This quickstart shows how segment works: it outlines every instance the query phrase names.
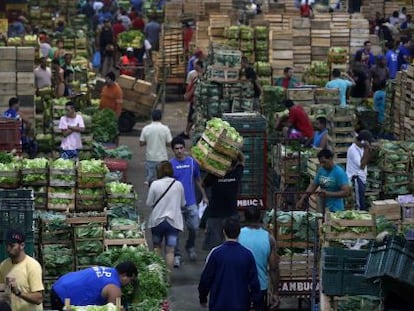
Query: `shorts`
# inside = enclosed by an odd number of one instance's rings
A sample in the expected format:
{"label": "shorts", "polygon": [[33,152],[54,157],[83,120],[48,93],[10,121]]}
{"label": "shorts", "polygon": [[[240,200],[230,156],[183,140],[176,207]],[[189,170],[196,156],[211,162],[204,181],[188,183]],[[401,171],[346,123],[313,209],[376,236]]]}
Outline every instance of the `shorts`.
{"label": "shorts", "polygon": [[194,105],[190,103],[189,108],[188,114],[187,117],[187,121],[188,123],[192,123],[194,120],[194,114],[195,112]]}
{"label": "shorts", "polygon": [[66,159],[70,159],[77,158],[79,155],[79,150],[61,150],[61,158]]}
{"label": "shorts", "polygon": [[159,246],[162,244],[164,237],[166,246],[171,247],[175,247],[177,243],[178,233],[179,235],[179,230],[170,225],[167,220],[165,220],[155,227],[151,228],[152,235],[152,239],[154,246]]}

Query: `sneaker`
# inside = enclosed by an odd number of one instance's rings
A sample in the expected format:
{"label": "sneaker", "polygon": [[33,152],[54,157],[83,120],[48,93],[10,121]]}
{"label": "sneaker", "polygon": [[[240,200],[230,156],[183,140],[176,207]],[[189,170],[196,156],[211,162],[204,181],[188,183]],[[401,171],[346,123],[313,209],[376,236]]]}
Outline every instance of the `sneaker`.
{"label": "sneaker", "polygon": [[192,248],[188,250],[189,257],[191,261],[196,261],[197,259],[197,255],[194,248]]}
{"label": "sneaker", "polygon": [[181,265],[181,257],[179,256],[174,256],[174,268],[179,268]]}

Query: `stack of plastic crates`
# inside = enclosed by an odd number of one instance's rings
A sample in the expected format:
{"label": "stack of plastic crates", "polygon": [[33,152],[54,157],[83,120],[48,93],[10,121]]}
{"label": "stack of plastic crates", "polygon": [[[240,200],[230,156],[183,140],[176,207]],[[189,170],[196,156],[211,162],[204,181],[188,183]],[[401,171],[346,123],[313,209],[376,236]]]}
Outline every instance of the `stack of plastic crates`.
{"label": "stack of plastic crates", "polygon": [[17,229],[25,233],[26,238],[25,247],[26,254],[33,256],[34,254],[34,237],[33,224],[34,202],[34,195],[32,190],[20,189],[16,189],[14,190],[0,190],[0,260],[7,258],[6,242],[5,241],[7,231],[12,228]]}
{"label": "stack of plastic crates", "polygon": [[267,155],[266,126],[266,120],[260,113],[225,113],[222,118],[238,131],[244,138],[242,150],[245,158],[245,165],[242,180],[239,198],[239,207],[245,207],[249,205],[257,205],[264,209],[267,197],[267,187],[266,183],[267,175],[267,165],[266,167]]}
{"label": "stack of plastic crates", "polygon": [[369,254],[366,272],[365,273],[365,277],[371,279],[386,278],[395,280],[406,284],[414,288],[414,245],[400,236],[395,236],[386,240],[385,243],[377,243],[373,245]]}
{"label": "stack of plastic crates", "polygon": [[378,283],[374,283],[371,281],[365,279],[364,275],[367,264],[368,251],[364,250],[355,250],[332,247],[324,247],[322,250],[322,290],[324,294],[331,296],[362,295],[379,296],[380,290]]}
{"label": "stack of plastic crates", "polygon": [[21,133],[21,128],[22,126],[21,121],[10,119],[6,119],[2,118],[4,119],[0,119],[0,137],[2,138],[0,142],[0,151],[10,151],[14,150],[18,154],[22,154]]}

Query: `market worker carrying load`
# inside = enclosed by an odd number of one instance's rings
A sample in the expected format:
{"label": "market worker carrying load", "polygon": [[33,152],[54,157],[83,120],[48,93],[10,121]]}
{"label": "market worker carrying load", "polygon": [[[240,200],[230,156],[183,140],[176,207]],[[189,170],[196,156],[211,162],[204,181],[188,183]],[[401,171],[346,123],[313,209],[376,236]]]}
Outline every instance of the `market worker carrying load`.
{"label": "market worker carrying load", "polygon": [[132,47],[128,47],[125,54],[120,58],[118,66],[120,70],[120,74],[123,75],[127,75],[135,78],[136,76],[138,64],[138,60],[134,55],[134,50]]}
{"label": "market worker carrying load", "polygon": [[115,112],[118,119],[122,112],[123,92],[121,88],[115,80],[116,80],[115,74],[112,72],[108,72],[105,77],[105,85],[101,91],[101,95],[99,109],[110,109]]}
{"label": "market worker carrying load", "polygon": [[63,310],[65,299],[70,299],[70,304],[74,306],[99,305],[104,305],[108,303],[116,304],[116,299],[122,296],[121,287],[125,286],[134,282],[138,274],[137,268],[134,263],[127,261],[118,264],[115,268],[109,267],[96,266],[74,272],[68,273],[62,276],[53,284],[50,294],[52,310]]}
{"label": "market worker carrying load", "polygon": [[[304,201],[311,193],[316,192],[319,196],[319,201],[323,204],[323,208],[327,208],[331,212],[344,211],[344,198],[349,196],[351,193],[349,180],[347,175],[342,167],[334,163],[334,156],[333,152],[327,149],[322,149],[317,156],[321,166],[318,170],[314,179],[306,189],[306,193],[300,198],[296,204],[296,209],[300,209],[303,205]],[[319,186],[320,190],[317,190]]]}
{"label": "market worker carrying load", "polygon": [[285,106],[289,111],[289,115],[276,116],[276,120],[275,127],[277,129],[281,127],[287,119],[287,124],[283,127],[283,131],[284,137],[291,139],[299,139],[306,143],[312,139],[314,135],[313,127],[311,122],[303,107],[294,103],[293,101],[288,99],[283,102]]}

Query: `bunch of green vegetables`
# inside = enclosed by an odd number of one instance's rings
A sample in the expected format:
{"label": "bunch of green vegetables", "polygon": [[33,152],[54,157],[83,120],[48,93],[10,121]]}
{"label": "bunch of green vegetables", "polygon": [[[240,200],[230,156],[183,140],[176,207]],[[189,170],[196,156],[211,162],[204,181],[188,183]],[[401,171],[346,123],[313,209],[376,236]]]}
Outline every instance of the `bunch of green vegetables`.
{"label": "bunch of green vegetables", "polygon": [[94,184],[98,183],[103,182],[105,175],[109,171],[108,169],[102,160],[90,159],[92,160],[82,160],[79,162],[78,173],[80,177],[78,182],[81,184]]}
{"label": "bunch of green vegetables", "polygon": [[45,267],[46,272],[48,276],[58,276],[72,271],[73,255],[72,250],[65,245],[53,244],[47,244],[43,246],[42,252],[43,260]]}
{"label": "bunch of green vegetables", "polygon": [[106,191],[108,195],[108,204],[112,206],[113,205],[123,205],[121,204],[128,205],[134,205],[136,200],[136,194],[133,188],[133,185],[125,183],[119,182],[111,182],[107,184],[106,185]]}
{"label": "bunch of green vegetables", "polygon": [[265,26],[257,26],[254,28],[255,34],[255,38],[258,39],[267,39],[269,36],[269,31],[267,27]]}
{"label": "bunch of green vegetables", "polygon": [[99,238],[103,236],[103,229],[104,231],[102,224],[91,223],[87,223],[89,224],[81,226],[76,226],[75,229],[75,236],[77,239],[92,238]]}
{"label": "bunch of green vegetables", "polygon": [[316,233],[316,221],[321,218],[322,218],[322,214],[313,212],[299,211],[278,211],[276,214],[276,220],[279,225],[278,230],[279,234],[292,236],[292,241],[305,241],[312,242]]}
{"label": "bunch of green vegetables", "polygon": [[272,72],[272,68],[270,63],[268,62],[263,62],[257,61],[254,66],[258,75],[261,76],[271,76]]}
{"label": "bunch of green vegetables", "polygon": [[[55,170],[57,171],[53,173],[53,178],[56,179],[69,182],[74,181],[75,177],[73,173],[75,169],[75,165],[73,161],[68,159],[66,159],[58,158],[50,163],[50,169]],[[70,173],[72,174],[67,174]]]}
{"label": "bunch of green vegetables", "polygon": [[48,177],[47,167],[49,162],[48,159],[44,158],[38,158],[30,159],[24,158],[22,161],[22,179],[24,183],[30,183],[42,181],[46,182]]}
{"label": "bunch of green vegetables", "polygon": [[82,205],[87,206],[89,206],[97,204],[97,201],[102,201],[103,199],[103,190],[99,188],[88,188],[82,189],[80,188],[76,191],[78,191],[79,198],[81,201]]}
{"label": "bunch of green vegetables", "polygon": [[102,144],[94,142],[92,144],[93,149],[93,153],[97,158],[102,159],[106,158],[127,159],[131,159],[132,157],[132,153],[129,148],[129,147],[125,145],[121,145],[113,149],[109,149],[105,148]]}
{"label": "bunch of green vegetables", "polygon": [[218,118],[213,118],[207,122],[206,127],[206,128],[210,130],[214,133],[221,132],[222,128],[226,130],[226,137],[231,140],[238,144],[242,144],[243,140],[243,137],[239,134],[235,128],[230,125],[227,121],[223,121],[222,119]]}
{"label": "bunch of green vegetables", "polygon": [[[165,261],[158,255],[154,252],[149,250],[144,246],[133,247],[133,246],[111,249],[104,252],[97,257],[97,263],[104,266],[116,266],[119,262],[129,261],[133,262],[137,267],[139,272],[138,281],[138,286],[134,287],[130,285],[122,289],[127,299],[128,303],[136,304],[141,303],[147,300],[155,299],[160,301],[166,297],[168,292],[167,271]],[[152,309],[138,309],[141,311],[147,311]]]}
{"label": "bunch of green vegetables", "polygon": [[40,218],[41,222],[41,237],[43,241],[60,240],[60,241],[69,240],[71,236],[71,229],[70,225],[66,221],[66,215],[62,214],[58,214],[48,212],[40,214]]}
{"label": "bunch of green vegetables", "polygon": [[4,154],[0,157],[6,161],[4,162],[0,162],[0,183],[2,184],[9,185],[13,185],[18,183],[19,176],[18,174],[18,170],[19,172],[21,166],[20,161],[19,159],[5,153],[2,153]]}
{"label": "bunch of green vegetables", "polygon": [[138,221],[131,220],[126,218],[113,218],[110,222],[110,230],[106,230],[105,233],[106,238],[113,239],[133,239],[144,238],[144,232],[140,229]]}
{"label": "bunch of green vegetables", "polygon": [[[372,215],[367,212],[361,211],[349,210],[348,210],[340,212],[330,213],[331,219],[336,220],[373,220]],[[360,227],[362,226],[355,227],[351,226],[347,227],[336,226],[332,226],[332,231],[342,232],[365,233],[372,231],[372,227]]]}
{"label": "bunch of green vegetables", "polygon": [[112,303],[108,303],[108,304],[101,306],[92,305],[84,306],[70,306],[70,310],[75,311],[118,311],[116,306]]}
{"label": "bunch of green vegetables", "polygon": [[49,196],[49,203],[54,204],[58,204],[67,205],[73,203],[75,198],[73,191],[71,188],[57,187],[50,187],[49,190],[50,193],[62,194],[68,197],[64,198]]}
{"label": "bunch of green vegetables", "polygon": [[134,47],[140,48],[142,47],[144,42],[145,36],[142,31],[136,30],[130,30],[120,33],[118,36],[118,44],[121,48]]}
{"label": "bunch of green vegetables", "polygon": [[206,156],[202,150],[197,146],[198,145],[192,147],[191,152],[192,156],[203,166],[203,162],[214,168],[220,171],[224,172],[228,170],[229,166],[223,163],[210,158],[206,158]]}
{"label": "bunch of green vegetables", "polygon": [[96,111],[92,118],[92,128],[93,136],[95,141],[104,143],[113,142],[118,135],[119,135],[117,118],[113,110],[108,109],[104,109]]}

